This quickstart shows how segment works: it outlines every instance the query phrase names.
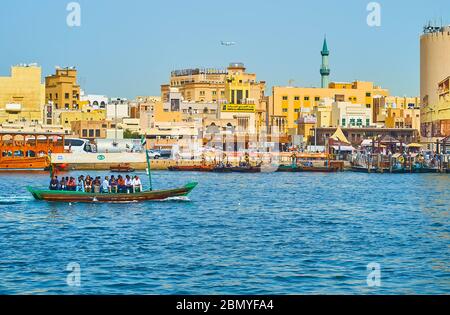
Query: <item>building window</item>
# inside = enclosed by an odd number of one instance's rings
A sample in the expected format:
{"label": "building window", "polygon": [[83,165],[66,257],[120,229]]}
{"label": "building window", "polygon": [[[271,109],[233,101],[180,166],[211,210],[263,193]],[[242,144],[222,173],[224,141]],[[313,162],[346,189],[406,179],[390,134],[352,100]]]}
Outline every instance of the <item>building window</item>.
{"label": "building window", "polygon": [[369,91],[367,94],[366,92],[366,97],[371,97],[371,93]]}
{"label": "building window", "polygon": [[366,119],[366,125],[367,127],[370,126],[370,119]]}
{"label": "building window", "polygon": [[295,96],[294,99],[296,101],[300,101],[300,97],[299,96]]}
{"label": "building window", "polygon": [[281,111],[283,111],[283,113],[287,113],[288,111],[289,110],[285,108]]}
{"label": "building window", "polygon": [[362,119],[357,119],[357,126],[360,126],[358,127],[362,126]]}
{"label": "building window", "polygon": [[309,101],[310,97],[309,99],[309,96],[305,96],[304,99],[305,101]]}
{"label": "building window", "polygon": [[295,113],[299,113],[300,111],[299,107],[298,109],[297,107],[294,111]]}
{"label": "building window", "polygon": [[88,130],[84,129],[82,131],[82,137],[86,138],[87,136],[87,131]]}
{"label": "building window", "polygon": [[315,101],[320,101],[320,97],[315,97]]}
{"label": "building window", "polygon": [[69,97],[69,93],[65,93],[65,99],[69,99],[70,95]]}
{"label": "building window", "polygon": [[100,129],[96,129],[95,132],[95,137],[100,137]]}
{"label": "building window", "polygon": [[366,104],[366,108],[371,108],[371,104]]}
{"label": "building window", "polygon": [[65,109],[69,109],[69,104],[67,102],[65,105]]}
{"label": "building window", "polygon": [[355,119],[350,119],[350,126],[355,126]]}
{"label": "building window", "polygon": [[346,120],[344,117],[342,120],[342,126],[344,126],[345,128],[346,124]]}
{"label": "building window", "polygon": [[283,101],[287,101],[288,100],[288,96],[283,96],[282,99]]}
{"label": "building window", "polygon": [[92,138],[94,137],[94,129],[89,129],[89,137]]}

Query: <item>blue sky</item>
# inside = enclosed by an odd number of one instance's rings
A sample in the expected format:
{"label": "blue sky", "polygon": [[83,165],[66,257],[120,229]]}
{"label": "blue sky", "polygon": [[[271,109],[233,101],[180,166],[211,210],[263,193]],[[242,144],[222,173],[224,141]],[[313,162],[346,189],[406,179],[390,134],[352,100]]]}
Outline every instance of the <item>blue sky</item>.
{"label": "blue sky", "polygon": [[[44,76],[53,73],[55,65],[66,66],[75,65],[79,70],[79,82],[88,93],[131,98],[138,95],[160,95],[160,84],[168,82],[171,69],[194,67],[225,67],[230,62],[245,62],[248,71],[257,73],[258,79],[266,81],[269,87],[276,85],[287,85],[291,78],[296,86],[319,86],[320,51],[324,35],[327,35],[330,52],[331,81],[373,80],[396,95],[419,95],[419,36],[427,20],[450,22],[450,0],[388,0],[378,1],[381,5],[381,27],[371,28],[366,24],[368,0],[327,0],[317,1],[295,0],[230,0],[226,1],[204,0],[79,0],[81,7],[81,28],[69,28],[66,23],[66,5],[71,1],[61,0],[2,0],[0,6],[0,36],[2,44],[0,51],[0,75],[8,75],[11,64],[38,62],[42,66]],[[220,45],[220,40],[237,42],[237,46],[225,47]]]}

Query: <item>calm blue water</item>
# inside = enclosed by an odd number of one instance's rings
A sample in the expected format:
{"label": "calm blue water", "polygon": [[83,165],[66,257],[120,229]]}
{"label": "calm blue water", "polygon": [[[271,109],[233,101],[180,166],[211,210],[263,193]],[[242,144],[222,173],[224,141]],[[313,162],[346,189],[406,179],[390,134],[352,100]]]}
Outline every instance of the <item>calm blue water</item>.
{"label": "calm blue water", "polygon": [[[285,294],[450,294],[450,175],[387,175],[346,173],[336,174],[207,174],[155,172],[153,176],[156,188],[174,187],[194,180],[200,183],[188,200],[132,204],[50,204],[34,201],[25,190],[26,185],[48,186],[48,174],[0,175],[0,294]],[[381,287],[367,287],[368,263],[379,263],[381,267]],[[81,287],[67,285],[67,264],[75,262],[81,266]]]}

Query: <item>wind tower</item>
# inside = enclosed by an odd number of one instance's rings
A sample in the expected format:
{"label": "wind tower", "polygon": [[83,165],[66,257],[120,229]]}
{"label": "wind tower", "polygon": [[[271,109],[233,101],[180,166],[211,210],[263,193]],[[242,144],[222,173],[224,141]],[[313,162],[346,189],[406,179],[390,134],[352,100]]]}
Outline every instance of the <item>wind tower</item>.
{"label": "wind tower", "polygon": [[322,58],[322,65],[320,70],[321,78],[321,87],[324,88],[328,88],[329,82],[330,71],[329,64],[329,55],[330,53],[328,49],[326,37],[324,40],[323,47],[321,52]]}

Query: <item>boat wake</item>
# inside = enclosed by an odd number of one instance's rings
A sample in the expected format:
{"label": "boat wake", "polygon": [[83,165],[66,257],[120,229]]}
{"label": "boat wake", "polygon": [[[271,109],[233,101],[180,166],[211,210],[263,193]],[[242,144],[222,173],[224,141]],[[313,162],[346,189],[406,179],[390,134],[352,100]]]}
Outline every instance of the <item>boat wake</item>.
{"label": "boat wake", "polygon": [[161,200],[158,201],[160,202],[188,202],[192,201],[186,196],[182,196],[184,197],[171,197]]}
{"label": "boat wake", "polygon": [[0,196],[0,205],[7,205],[23,203],[32,201],[33,199],[32,197],[24,196]]}

